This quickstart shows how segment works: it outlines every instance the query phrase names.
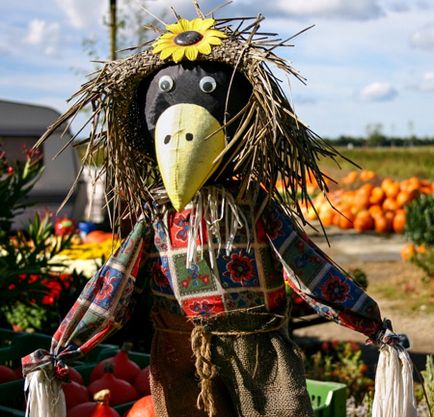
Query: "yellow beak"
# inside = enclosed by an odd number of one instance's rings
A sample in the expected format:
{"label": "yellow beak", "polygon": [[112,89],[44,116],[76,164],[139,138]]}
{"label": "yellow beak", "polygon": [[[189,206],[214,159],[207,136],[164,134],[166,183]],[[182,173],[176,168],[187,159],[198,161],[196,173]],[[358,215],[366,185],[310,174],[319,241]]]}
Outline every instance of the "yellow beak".
{"label": "yellow beak", "polygon": [[216,159],[225,148],[225,138],[223,130],[219,122],[202,106],[184,103],[171,106],[161,114],[156,124],[155,137],[156,157],[166,190],[174,208],[178,211],[182,211],[213,173],[219,164]]}

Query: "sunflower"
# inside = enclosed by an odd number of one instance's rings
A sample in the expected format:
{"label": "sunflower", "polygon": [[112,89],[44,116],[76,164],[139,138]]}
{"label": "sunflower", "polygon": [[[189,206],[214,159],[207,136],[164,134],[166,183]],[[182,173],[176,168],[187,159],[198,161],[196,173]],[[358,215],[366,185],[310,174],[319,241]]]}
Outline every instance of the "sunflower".
{"label": "sunflower", "polygon": [[180,62],[185,56],[188,60],[193,61],[197,59],[199,53],[206,55],[211,54],[211,45],[219,45],[222,43],[221,39],[227,37],[223,32],[212,28],[216,21],[212,18],[206,19],[197,18],[191,21],[185,19],[181,19],[176,23],[165,26],[168,32],[159,37],[153,46],[153,54],[160,54],[160,59],[164,60],[171,57],[175,63]]}

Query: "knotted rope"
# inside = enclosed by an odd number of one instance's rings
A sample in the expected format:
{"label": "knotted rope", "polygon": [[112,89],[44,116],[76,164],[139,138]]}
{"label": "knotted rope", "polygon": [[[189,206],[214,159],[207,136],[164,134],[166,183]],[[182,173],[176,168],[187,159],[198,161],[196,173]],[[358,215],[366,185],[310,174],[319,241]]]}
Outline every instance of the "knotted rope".
{"label": "knotted rope", "polygon": [[[212,336],[229,337],[237,337],[278,331],[288,323],[288,316],[268,313],[252,313],[247,310],[243,312],[237,309],[236,313],[245,314],[260,317],[270,317],[268,324],[270,327],[265,326],[258,329],[243,331],[215,331],[207,324],[196,324],[191,333],[191,344],[195,359],[195,368],[200,381],[199,383],[200,391],[197,400],[197,408],[205,411],[209,417],[216,416],[217,410],[212,390],[213,380],[216,376],[218,372],[216,367],[212,361]],[[224,317],[231,316],[227,312]],[[220,315],[217,315],[214,319]]]}

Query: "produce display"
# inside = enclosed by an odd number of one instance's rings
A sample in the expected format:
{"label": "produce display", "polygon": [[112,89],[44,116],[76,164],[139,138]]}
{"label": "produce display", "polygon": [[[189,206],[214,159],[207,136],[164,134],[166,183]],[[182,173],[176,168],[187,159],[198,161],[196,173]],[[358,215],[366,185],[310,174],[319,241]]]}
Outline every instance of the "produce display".
{"label": "produce display", "polygon": [[[406,206],[417,197],[422,194],[428,195],[434,193],[434,183],[415,177],[401,181],[397,181],[390,178],[381,179],[372,171],[352,171],[336,185],[330,184],[331,191],[327,195],[317,194],[313,199],[313,207],[305,207],[305,216],[311,221],[319,219],[324,226],[336,226],[342,229],[354,229],[359,232],[372,230],[378,233],[403,233],[406,222]],[[318,191],[312,186],[311,190],[313,195]]]}

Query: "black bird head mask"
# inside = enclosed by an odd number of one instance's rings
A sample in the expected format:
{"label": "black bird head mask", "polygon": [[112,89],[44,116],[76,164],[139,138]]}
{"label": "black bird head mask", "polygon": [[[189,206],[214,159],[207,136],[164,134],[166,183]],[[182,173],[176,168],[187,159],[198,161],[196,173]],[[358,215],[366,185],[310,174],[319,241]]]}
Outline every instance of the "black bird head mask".
{"label": "black bird head mask", "polygon": [[[198,9],[198,18],[190,21],[178,17],[177,23],[166,26],[155,40],[149,42],[146,49],[127,58],[106,63],[98,73],[80,89],[74,105],[51,126],[39,142],[44,140],[65,121],[73,117],[85,106],[91,106],[92,115],[89,121],[92,126],[83,163],[92,163],[96,154],[104,153],[103,169],[108,177],[107,197],[116,210],[115,217],[120,218],[126,214],[121,209],[132,215],[152,214],[156,197],[162,191],[166,192],[175,210],[182,210],[206,183],[236,183],[237,196],[241,198],[254,186],[259,186],[287,212],[302,218],[300,205],[310,203],[306,188],[306,177],[315,178],[321,189],[327,189],[323,175],[317,164],[319,158],[325,156],[334,158],[339,154],[307,128],[295,115],[279,81],[272,71],[273,66],[282,72],[301,78],[299,74],[274,52],[280,46],[290,46],[274,34],[262,33],[259,26],[264,17],[216,19],[208,18]],[[276,184],[280,178],[284,189],[277,190]]]}

